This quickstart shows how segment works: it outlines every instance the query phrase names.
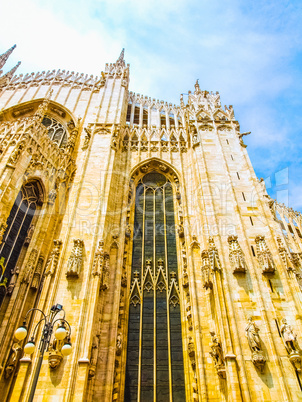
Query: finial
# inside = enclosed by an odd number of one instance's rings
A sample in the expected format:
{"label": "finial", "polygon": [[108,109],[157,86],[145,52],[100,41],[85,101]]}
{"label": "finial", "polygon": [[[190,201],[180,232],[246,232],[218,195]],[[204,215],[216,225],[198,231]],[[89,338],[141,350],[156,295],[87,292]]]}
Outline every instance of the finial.
{"label": "finial", "polygon": [[13,45],[13,46],[0,56],[0,69],[4,66],[6,62],[10,55],[16,47],[16,45]]}
{"label": "finial", "polygon": [[117,60],[116,64],[121,66],[125,66],[124,55],[124,53],[125,49],[123,48],[119,57]]}
{"label": "finial", "polygon": [[195,85],[195,92],[193,93],[197,94],[201,93],[199,83],[199,79],[197,79]]}

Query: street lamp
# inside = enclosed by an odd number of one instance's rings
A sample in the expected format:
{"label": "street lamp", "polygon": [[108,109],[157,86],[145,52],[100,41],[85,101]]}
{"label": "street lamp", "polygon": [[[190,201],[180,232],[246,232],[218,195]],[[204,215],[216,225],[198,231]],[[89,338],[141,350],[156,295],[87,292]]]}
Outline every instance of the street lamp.
{"label": "street lamp", "polygon": [[[26,321],[29,314],[33,311],[39,311],[44,317],[36,324],[31,337],[25,345],[24,350],[25,353],[31,355],[35,350],[35,339],[36,331],[40,323],[44,321],[44,325],[39,345],[39,357],[28,401],[32,402],[34,395],[43,359],[44,352],[48,350],[49,345],[54,326],[59,321],[59,325],[54,334],[55,338],[59,341],[64,341],[64,344],[61,349],[62,356],[67,356],[71,354],[72,350],[71,341],[70,343],[71,328],[69,324],[65,319],[65,312],[62,305],[58,304],[52,306],[49,315],[45,315],[43,311],[37,308],[33,308],[28,311],[25,317],[23,324],[15,331],[14,335],[17,340],[21,341],[27,337],[27,323]],[[63,318],[55,318],[61,312],[63,312]],[[68,330],[66,330],[66,325],[68,326]]]}

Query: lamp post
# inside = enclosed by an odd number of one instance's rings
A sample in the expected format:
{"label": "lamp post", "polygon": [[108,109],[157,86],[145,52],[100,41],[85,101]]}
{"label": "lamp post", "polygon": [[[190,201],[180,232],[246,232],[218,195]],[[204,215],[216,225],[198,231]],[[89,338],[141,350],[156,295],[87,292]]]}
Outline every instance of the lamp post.
{"label": "lamp post", "polygon": [[[25,345],[24,350],[25,353],[31,355],[35,349],[35,341],[36,331],[40,323],[44,321],[44,325],[39,345],[39,357],[28,401],[32,402],[33,400],[36,387],[43,359],[44,352],[48,350],[55,323],[59,323],[59,325],[55,332],[55,338],[59,341],[65,340],[63,347],[61,349],[62,356],[67,356],[72,352],[71,341],[70,343],[71,328],[69,324],[65,319],[65,312],[62,305],[57,304],[52,306],[48,315],[47,315],[41,310],[37,308],[33,308],[28,311],[25,317],[23,324],[16,330],[14,335],[17,340],[21,341],[27,337],[27,323],[26,321],[29,314],[34,311],[39,311],[43,316],[40,321],[36,324],[31,337]],[[56,318],[60,312],[63,312],[63,318]],[[69,330],[67,331],[65,327],[67,325]]]}

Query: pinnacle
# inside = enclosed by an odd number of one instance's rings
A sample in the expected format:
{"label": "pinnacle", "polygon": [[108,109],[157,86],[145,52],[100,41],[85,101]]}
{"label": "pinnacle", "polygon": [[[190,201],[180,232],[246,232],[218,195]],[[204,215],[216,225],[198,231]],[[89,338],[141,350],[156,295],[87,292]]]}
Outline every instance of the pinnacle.
{"label": "pinnacle", "polygon": [[13,51],[16,47],[16,45],[14,45],[4,53],[1,55],[0,56],[0,69],[4,66],[7,60]]}
{"label": "pinnacle", "polygon": [[125,49],[123,48],[118,59],[117,60],[116,64],[121,65],[123,65],[124,67],[125,63],[124,58],[124,53]]}

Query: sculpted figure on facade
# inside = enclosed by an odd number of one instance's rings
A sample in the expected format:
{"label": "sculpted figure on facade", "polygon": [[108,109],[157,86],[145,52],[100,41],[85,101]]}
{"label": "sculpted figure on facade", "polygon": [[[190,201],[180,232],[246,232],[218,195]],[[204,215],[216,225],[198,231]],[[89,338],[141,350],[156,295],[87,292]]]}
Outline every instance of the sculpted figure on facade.
{"label": "sculpted figure on facade", "polygon": [[212,357],[214,361],[215,367],[217,371],[217,373],[221,378],[225,378],[225,362],[223,354],[221,342],[219,338],[215,333],[216,332],[212,331],[210,333],[212,339],[211,340],[210,347],[211,349],[210,354]]}
{"label": "sculpted figure on facade", "polygon": [[24,245],[27,246],[28,246],[32,238],[34,232],[35,226],[32,224],[31,224],[28,230],[26,237],[24,241]]}
{"label": "sculpted figure on facade", "polygon": [[10,354],[5,367],[5,371],[4,375],[7,380],[11,375],[15,369],[20,357],[22,352],[22,348],[20,344],[18,342],[14,342],[12,346]]}
{"label": "sculpted figure on facade", "polygon": [[291,326],[288,324],[286,319],[282,319],[282,324],[281,329],[280,329],[283,341],[286,349],[289,354],[289,359],[290,361],[298,372],[301,372],[302,360],[302,352],[298,344],[297,340],[297,336],[294,332]]}
{"label": "sculpted figure on facade", "polygon": [[83,264],[83,249],[84,245],[83,240],[79,239],[73,239],[73,247],[67,263],[67,267],[66,274],[67,277],[71,277],[78,278]]}
{"label": "sculpted figure on facade", "polygon": [[213,287],[212,276],[212,272],[210,264],[209,252],[207,250],[203,250],[201,254],[202,260],[202,265],[201,269],[202,275],[203,287],[206,289],[210,289]]}
{"label": "sculpted figure on facade", "polygon": [[119,356],[121,355],[122,351],[122,334],[120,333],[119,332],[117,336],[116,347],[116,355]]}
{"label": "sculpted figure on facade", "polygon": [[297,343],[297,336],[293,331],[292,327],[288,324],[286,318],[282,320],[281,332],[286,348],[289,354],[290,353],[301,351]]}
{"label": "sculpted figure on facade", "polygon": [[84,141],[84,143],[82,149],[83,150],[87,149],[88,148],[91,137],[91,132],[92,132],[91,128],[85,127],[84,130],[86,134]]}
{"label": "sculpted figure on facade", "polygon": [[89,379],[93,378],[95,375],[96,367],[98,359],[99,341],[99,336],[98,334],[93,337],[93,340],[91,348],[91,353],[89,369],[88,376]]}
{"label": "sculpted figure on facade", "polygon": [[248,340],[248,343],[252,353],[252,360],[255,366],[260,369],[261,373],[262,371],[266,361],[262,347],[261,340],[259,334],[260,329],[259,328],[253,321],[252,317],[249,317],[248,322],[248,324],[245,329],[246,336]]}

